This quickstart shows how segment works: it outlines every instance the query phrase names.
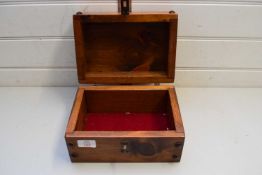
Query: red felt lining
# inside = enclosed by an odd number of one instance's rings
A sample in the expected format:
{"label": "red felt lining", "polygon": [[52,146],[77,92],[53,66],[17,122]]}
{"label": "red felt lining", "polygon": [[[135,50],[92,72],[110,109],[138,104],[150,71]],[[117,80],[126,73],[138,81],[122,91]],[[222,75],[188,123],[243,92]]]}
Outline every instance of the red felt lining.
{"label": "red felt lining", "polygon": [[165,113],[130,113],[126,112],[128,113],[90,113],[85,116],[84,122],[84,126],[83,130],[88,131],[147,131],[168,130],[174,130],[174,126],[170,123],[169,115]]}

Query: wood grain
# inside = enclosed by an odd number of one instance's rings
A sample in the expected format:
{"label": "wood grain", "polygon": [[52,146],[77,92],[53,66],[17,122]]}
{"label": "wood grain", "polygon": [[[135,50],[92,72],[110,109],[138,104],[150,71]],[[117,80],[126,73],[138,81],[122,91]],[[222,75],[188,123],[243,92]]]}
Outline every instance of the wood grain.
{"label": "wood grain", "polygon": [[163,13],[153,13],[147,12],[149,13],[135,13],[128,15],[120,15],[116,13],[112,13],[102,14],[101,13],[95,14],[93,13],[89,15],[88,13],[84,13],[81,15],[74,16],[77,18],[87,22],[104,23],[111,22],[109,23],[116,22],[144,22],[142,23],[149,22],[169,22],[169,21],[177,19],[177,15],[173,14]]}
{"label": "wood grain", "polygon": [[[164,162],[162,161],[169,162],[178,162],[181,157],[181,153],[182,148],[176,148],[174,145],[177,143],[182,143],[184,139],[178,138],[173,139],[165,138],[139,138],[141,137],[129,139],[123,138],[116,138],[112,139],[108,138],[95,138],[96,144],[96,148],[81,148],[77,147],[77,139],[81,139],[76,137],[73,139],[67,139],[67,142],[71,144],[69,147],[69,151],[71,156],[71,161],[74,162]],[[123,142],[127,144],[127,152],[121,152]],[[85,139],[93,139],[89,137]]]}
{"label": "wood grain", "polygon": [[[66,131],[65,136],[70,157],[72,162],[164,162],[176,162],[180,161],[185,137],[182,122],[176,97],[173,86],[147,86],[80,86],[78,91]],[[169,115],[171,115],[170,121],[174,124],[176,130],[158,131],[83,131],[81,127],[81,121],[83,124],[83,118],[84,114],[89,112],[93,113],[130,112],[170,112]],[[92,140],[96,142],[96,148],[83,147],[79,147],[76,140]],[[123,152],[123,144],[126,144],[126,150]]]}
{"label": "wood grain", "polygon": [[175,126],[176,130],[176,132],[179,132],[184,133],[184,129],[181,115],[178,102],[177,97],[175,90],[175,88],[171,88],[167,91],[169,91],[170,101],[172,108],[171,107],[174,119]]}
{"label": "wood grain", "polygon": [[[81,80],[85,78],[84,74],[86,66],[85,62],[84,60],[86,56],[86,52],[84,51],[84,47],[85,43],[84,42],[84,38],[83,34],[82,25],[81,21],[77,20],[74,20],[73,26],[74,28],[75,44],[75,48],[76,58],[77,66],[78,79]],[[74,17],[73,17],[74,19],[76,18]]]}
{"label": "wood grain", "polygon": [[181,138],[181,139],[185,137],[185,134],[181,132],[182,133],[171,131],[123,131],[119,132],[111,131],[98,131],[100,132],[94,131],[87,131],[89,132],[83,131],[75,131],[71,133],[66,133],[66,137],[68,138],[72,138],[77,137],[82,139],[87,138],[93,138],[91,137],[98,138],[138,138],[136,137],[145,138],[170,138],[174,137]]}
{"label": "wood grain", "polygon": [[71,114],[69,119],[68,122],[66,130],[66,134],[69,133],[73,132],[76,128],[77,122],[79,118],[79,113],[80,115],[82,111],[84,110],[80,108],[83,107],[84,102],[83,101],[84,94],[84,90],[80,88],[79,88],[76,94],[75,100],[73,105],[72,108]]}
{"label": "wood grain", "polygon": [[177,37],[177,31],[178,21],[177,19],[175,20],[171,20],[169,28],[169,44],[168,65],[168,77],[172,78],[175,77],[175,72],[173,71],[176,67],[176,53]]}
{"label": "wood grain", "polygon": [[172,82],[174,78],[174,71],[176,42],[177,14],[133,14],[126,16],[117,14],[97,15],[91,15],[79,13],[74,16],[74,27],[76,46],[76,54],[78,74],[80,83],[110,83],[114,84],[123,83],[142,83],[165,82]]}
{"label": "wood grain", "polygon": [[167,101],[168,95],[168,91],[160,90],[151,90],[147,91],[133,90],[122,90],[119,88],[120,90],[89,91],[85,91],[85,96],[87,104],[87,112],[94,113],[114,113],[118,112],[145,113],[150,113],[155,112],[157,113],[166,112],[166,108],[168,100]]}

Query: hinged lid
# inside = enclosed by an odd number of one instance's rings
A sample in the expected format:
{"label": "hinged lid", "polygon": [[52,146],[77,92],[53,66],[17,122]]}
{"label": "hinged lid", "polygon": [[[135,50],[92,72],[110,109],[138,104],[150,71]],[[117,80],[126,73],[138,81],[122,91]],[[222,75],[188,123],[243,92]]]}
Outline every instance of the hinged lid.
{"label": "hinged lid", "polygon": [[76,54],[78,78],[80,83],[123,84],[146,83],[165,83],[174,81],[176,51],[177,31],[177,14],[173,13],[169,14],[131,14],[126,16],[118,14],[112,15],[91,15],[79,13],[73,16]]}

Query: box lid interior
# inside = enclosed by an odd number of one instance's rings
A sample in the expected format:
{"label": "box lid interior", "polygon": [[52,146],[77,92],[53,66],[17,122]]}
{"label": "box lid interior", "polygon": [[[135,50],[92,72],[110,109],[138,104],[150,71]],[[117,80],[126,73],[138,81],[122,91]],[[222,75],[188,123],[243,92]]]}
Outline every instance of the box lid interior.
{"label": "box lid interior", "polygon": [[117,14],[113,15],[98,15],[78,14],[73,16],[76,54],[78,78],[80,83],[122,84],[147,83],[166,83],[174,81],[176,52],[177,30],[177,14],[133,14],[126,16]]}

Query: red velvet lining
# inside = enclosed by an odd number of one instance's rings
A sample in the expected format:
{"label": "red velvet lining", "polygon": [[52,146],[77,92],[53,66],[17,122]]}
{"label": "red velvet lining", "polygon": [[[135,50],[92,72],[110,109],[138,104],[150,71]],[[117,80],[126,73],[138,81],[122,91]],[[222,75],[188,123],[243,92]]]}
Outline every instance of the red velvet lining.
{"label": "red velvet lining", "polygon": [[87,114],[84,120],[84,128],[82,128],[86,131],[146,131],[167,130],[172,130],[174,129],[170,123],[169,116],[165,113],[90,113],[88,114]]}

